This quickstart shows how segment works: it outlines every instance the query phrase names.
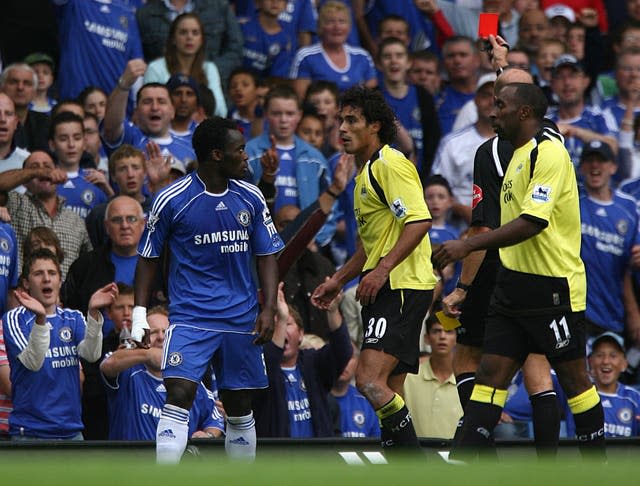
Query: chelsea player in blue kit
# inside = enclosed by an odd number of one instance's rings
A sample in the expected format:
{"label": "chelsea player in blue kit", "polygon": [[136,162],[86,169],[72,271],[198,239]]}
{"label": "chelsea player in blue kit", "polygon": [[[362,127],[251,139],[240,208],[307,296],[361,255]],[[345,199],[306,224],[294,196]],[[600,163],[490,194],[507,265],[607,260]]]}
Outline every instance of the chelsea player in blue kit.
{"label": "chelsea player in blue kit", "polygon": [[[194,132],[193,143],[199,166],[197,171],[187,175],[159,193],[154,202],[139,248],[140,257],[136,270],[132,338],[146,348],[149,344],[149,330],[145,309],[160,261],[160,255],[166,244],[169,254],[168,286],[170,326],[166,337],[162,367],[167,396],[158,425],[156,440],[157,461],[161,463],[178,463],[186,446],[189,414],[197,387],[212,361],[227,416],[225,448],[230,457],[249,459],[255,458],[255,424],[251,406],[252,390],[265,388],[268,382],[260,344],[270,341],[273,331],[276,305],[277,267],[275,255],[284,245],[277,232],[262,194],[255,186],[242,181],[248,169],[244,138],[233,121],[215,117],[202,122]],[[264,301],[260,309],[253,274],[254,256]]]}

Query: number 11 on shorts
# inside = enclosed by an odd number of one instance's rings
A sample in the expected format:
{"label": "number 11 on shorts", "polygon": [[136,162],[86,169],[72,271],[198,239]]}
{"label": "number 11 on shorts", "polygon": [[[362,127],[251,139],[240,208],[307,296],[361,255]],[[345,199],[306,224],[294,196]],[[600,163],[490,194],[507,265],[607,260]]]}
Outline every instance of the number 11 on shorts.
{"label": "number 11 on shorts", "polygon": [[[555,348],[558,349],[565,347],[569,344],[571,336],[566,319],[563,315],[559,322],[554,319],[552,323],[548,326],[553,330],[556,340],[556,344]],[[562,336],[561,331],[563,332],[564,336]]]}

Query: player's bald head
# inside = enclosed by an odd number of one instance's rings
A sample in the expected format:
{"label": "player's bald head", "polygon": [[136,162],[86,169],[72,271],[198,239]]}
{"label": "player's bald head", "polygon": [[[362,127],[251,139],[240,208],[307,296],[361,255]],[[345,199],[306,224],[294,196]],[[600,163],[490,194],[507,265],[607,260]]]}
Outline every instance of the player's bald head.
{"label": "player's bald head", "polygon": [[503,71],[497,78],[494,85],[494,93],[497,94],[505,85],[513,83],[523,83],[532,84],[534,81],[532,75],[527,71],[522,69],[516,68],[508,68]]}

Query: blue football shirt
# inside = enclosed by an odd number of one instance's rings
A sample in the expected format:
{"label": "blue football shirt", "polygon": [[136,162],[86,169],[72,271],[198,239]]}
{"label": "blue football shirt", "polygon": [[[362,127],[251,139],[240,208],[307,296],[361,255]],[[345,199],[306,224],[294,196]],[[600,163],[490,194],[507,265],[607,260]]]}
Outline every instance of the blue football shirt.
{"label": "blue football shirt", "polygon": [[155,198],[138,250],[141,257],[158,258],[167,243],[169,252],[169,280],[168,284],[170,320],[172,324],[179,324],[218,331],[251,332],[257,316],[257,289],[253,274],[254,265],[253,257],[273,254],[285,247],[275,228],[264,198],[256,186],[242,181],[229,180],[228,189],[220,194],[207,193],[205,185],[195,171],[161,191]]}
{"label": "blue football shirt", "polygon": [[84,428],[81,418],[81,399],[79,375],[79,361],[77,346],[84,338],[86,325],[84,317],[79,311],[57,307],[55,315],[47,316],[47,321],[50,325],[50,343],[42,368],[35,372],[26,368],[17,357],[26,348],[31,330],[35,324],[35,314],[23,307],[17,307],[6,313],[3,319],[3,332],[11,373],[13,409],[9,418],[10,434],[56,439],[71,438]]}

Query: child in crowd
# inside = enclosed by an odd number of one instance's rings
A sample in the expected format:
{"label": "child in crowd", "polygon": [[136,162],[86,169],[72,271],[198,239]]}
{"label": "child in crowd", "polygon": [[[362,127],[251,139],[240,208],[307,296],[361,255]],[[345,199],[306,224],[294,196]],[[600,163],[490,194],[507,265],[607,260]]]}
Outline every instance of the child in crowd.
{"label": "child in crowd", "polygon": [[[424,188],[425,199],[430,213],[432,217],[432,226],[429,232],[429,236],[432,246],[438,246],[446,241],[459,239],[459,232],[452,226],[447,223],[447,218],[452,207],[454,199],[451,188],[447,180],[443,177],[439,175],[433,175],[425,181]],[[461,271],[461,263],[457,262],[446,266],[441,270],[444,287],[443,290],[443,295],[447,295],[453,291]]]}
{"label": "child in crowd", "polygon": [[232,71],[229,80],[229,95],[233,105],[228,117],[234,120],[247,141],[263,133],[264,125],[264,119],[262,106],[258,98],[258,78],[256,72],[250,68],[240,67]]}
{"label": "child in crowd", "polygon": [[[594,339],[591,345],[591,351],[588,358],[591,375],[601,399],[605,415],[604,422],[605,437],[630,437],[640,435],[640,393],[636,390],[619,382],[620,375],[627,367],[623,338],[612,332],[605,332]],[[569,419],[568,428],[573,432],[573,421]]]}
{"label": "child in crowd", "polygon": [[337,115],[338,113],[338,101],[339,93],[337,85],[331,81],[320,80],[312,82],[307,90],[304,103],[313,105],[323,121],[324,129],[324,144],[321,150],[326,158],[342,149],[339,139]]}
{"label": "child in crowd", "polygon": [[322,117],[311,106],[311,110],[305,110],[299,123],[296,132],[298,136],[316,148],[322,151],[324,144],[324,126]]}
{"label": "child in crowd", "polygon": [[108,94],[105,91],[98,87],[94,86],[88,86],[79,94],[78,99],[83,108],[85,113],[89,113],[95,115],[99,121],[102,121],[105,115]]}
{"label": "child in crowd", "polygon": [[260,77],[267,77],[286,78],[293,58],[294,40],[291,32],[284,27],[278,17],[285,9],[287,4],[287,0],[255,0],[256,10],[252,15],[239,18],[238,22],[242,31],[244,42],[244,66],[256,70]]}
{"label": "child in crowd", "polygon": [[57,104],[56,100],[49,96],[49,91],[54,82],[54,74],[55,64],[51,56],[43,53],[34,53],[27,56],[24,61],[33,68],[37,75],[38,79],[35,96],[29,105],[29,110],[35,111],[49,115],[53,107]]}

